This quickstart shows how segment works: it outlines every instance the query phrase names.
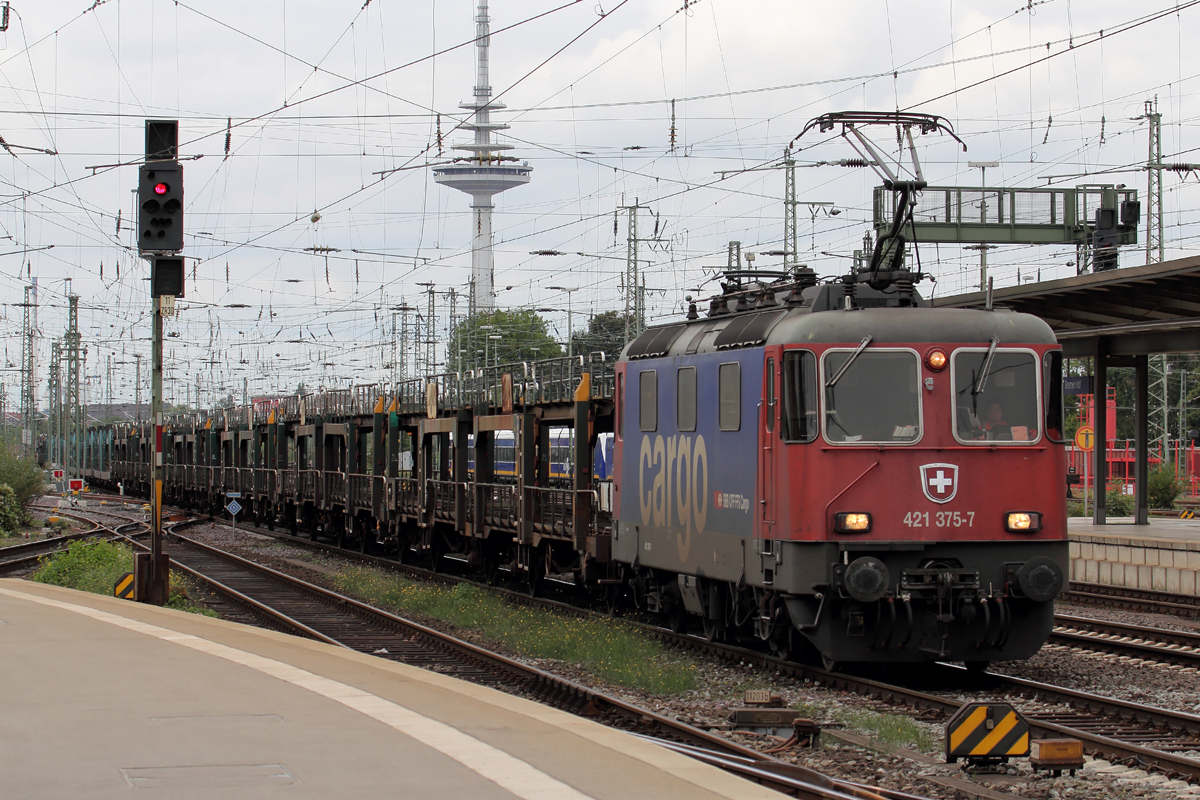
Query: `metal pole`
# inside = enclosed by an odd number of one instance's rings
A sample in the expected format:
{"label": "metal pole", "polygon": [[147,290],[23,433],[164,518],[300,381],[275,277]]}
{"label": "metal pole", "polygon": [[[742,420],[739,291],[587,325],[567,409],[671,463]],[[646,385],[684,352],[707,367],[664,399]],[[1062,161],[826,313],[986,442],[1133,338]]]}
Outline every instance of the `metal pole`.
{"label": "metal pole", "polygon": [[1083,509],[1083,514],[1086,518],[1089,514],[1089,495],[1090,491],[1089,476],[1090,472],[1089,468],[1091,460],[1091,454],[1084,452],[1084,486]]}
{"label": "metal pole", "polygon": [[161,564],[162,546],[162,494],[163,472],[162,436],[163,352],[163,328],[160,296],[154,296],[152,300],[153,336],[152,355],[152,383],[151,416],[154,434],[153,439],[154,458],[152,464],[151,531],[151,563],[150,567],[151,583],[154,588],[151,593],[152,602],[161,605],[168,599],[164,584],[169,577],[160,573],[164,571]]}

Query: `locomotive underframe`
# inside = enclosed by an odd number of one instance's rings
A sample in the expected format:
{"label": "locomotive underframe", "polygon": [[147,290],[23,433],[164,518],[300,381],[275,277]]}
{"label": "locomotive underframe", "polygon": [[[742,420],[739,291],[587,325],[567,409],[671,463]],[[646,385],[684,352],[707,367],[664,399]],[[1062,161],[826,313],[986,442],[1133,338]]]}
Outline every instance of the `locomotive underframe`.
{"label": "locomotive underframe", "polygon": [[[713,562],[686,574],[676,556],[675,534],[618,522],[612,545],[615,560],[634,565],[634,574],[655,575],[658,589],[640,589],[648,598],[638,606],[669,615],[679,605],[702,619],[707,632],[741,628],[745,633],[776,642],[801,636],[828,660],[840,662],[950,660],[980,662],[1029,658],[1039,650],[1053,626],[1053,601],[1026,598],[1015,576],[1023,565],[1043,557],[1063,568],[1069,563],[1066,540],[1038,540],[839,543],[757,539],[746,536],[722,536],[705,542]],[[879,598],[864,602],[851,596],[844,579],[846,566],[866,556],[885,565],[889,579]]]}

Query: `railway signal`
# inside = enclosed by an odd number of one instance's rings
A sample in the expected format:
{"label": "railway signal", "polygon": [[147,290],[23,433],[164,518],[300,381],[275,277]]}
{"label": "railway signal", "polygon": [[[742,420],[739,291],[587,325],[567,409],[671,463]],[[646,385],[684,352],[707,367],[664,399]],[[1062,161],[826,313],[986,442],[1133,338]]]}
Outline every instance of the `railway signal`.
{"label": "railway signal", "polygon": [[184,294],[184,258],[169,255],[183,250],[183,170],[178,160],[178,122],[174,120],[147,120],[145,130],[145,162],[139,169],[138,197],[139,211],[138,242],[140,254],[151,261],[152,343],[152,402],[151,415],[153,451],[151,491],[151,553],[135,556],[136,596],[139,601],[163,606],[169,595],[170,556],[162,552],[162,503],[163,465],[162,442],[163,315],[174,312],[174,299]]}
{"label": "railway signal", "polygon": [[139,251],[143,254],[155,252],[177,252],[183,249],[183,166],[174,160],[144,163],[139,169],[138,206],[139,210],[138,239]]}

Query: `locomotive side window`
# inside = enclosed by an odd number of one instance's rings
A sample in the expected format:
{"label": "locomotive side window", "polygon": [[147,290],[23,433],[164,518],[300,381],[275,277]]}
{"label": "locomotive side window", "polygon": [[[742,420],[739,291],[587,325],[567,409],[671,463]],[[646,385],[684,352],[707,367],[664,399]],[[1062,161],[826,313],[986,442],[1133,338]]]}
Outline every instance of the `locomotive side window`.
{"label": "locomotive side window", "polygon": [[616,417],[615,424],[616,435],[618,439],[624,440],[623,422],[624,424],[624,392],[625,388],[624,379],[624,373],[618,372],[616,377],[617,383],[615,395],[616,400],[615,407],[615,413]]}
{"label": "locomotive side window", "polygon": [[766,379],[767,386],[766,391],[766,430],[770,432],[774,431],[776,411],[775,380],[775,363],[774,359],[767,359],[766,364],[766,370],[767,374]]}
{"label": "locomotive side window", "polygon": [[657,373],[653,369],[639,372],[639,419],[641,431],[655,431],[657,427]]}
{"label": "locomotive side window", "polygon": [[782,380],[783,398],[782,436],[786,442],[807,442],[815,439],[818,431],[817,409],[818,393],[816,381],[816,359],[812,353],[805,351],[789,351],[784,354]]}
{"label": "locomotive side window", "polygon": [[1066,441],[1063,420],[1064,416],[1063,405],[1063,355],[1061,351],[1053,351],[1045,354],[1044,359],[1043,389],[1045,397],[1045,429],[1047,438],[1055,442],[1061,443]]}
{"label": "locomotive side window", "polygon": [[917,355],[909,351],[863,350],[847,365],[856,352],[840,350],[827,353],[824,359],[825,381],[825,437],[833,443],[913,443],[921,436],[920,418],[919,363]]}
{"label": "locomotive side window", "polygon": [[677,425],[679,431],[695,431],[697,415],[697,394],[696,367],[685,367],[677,370]]}
{"label": "locomotive side window", "polygon": [[952,376],[955,389],[955,435],[960,442],[992,445],[998,442],[1029,443],[1040,439],[1043,414],[1038,402],[1038,359],[1032,352],[983,348],[964,349],[954,351]]}
{"label": "locomotive side window", "polygon": [[740,429],[741,407],[741,396],[740,363],[733,362],[719,365],[719,428],[723,431],[736,431]]}

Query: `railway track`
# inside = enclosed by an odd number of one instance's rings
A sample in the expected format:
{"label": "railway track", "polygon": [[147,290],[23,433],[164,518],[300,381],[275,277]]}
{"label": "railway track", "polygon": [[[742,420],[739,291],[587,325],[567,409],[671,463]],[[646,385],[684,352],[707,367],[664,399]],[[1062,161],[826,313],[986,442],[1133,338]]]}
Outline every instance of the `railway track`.
{"label": "railway track", "polygon": [[[1093,756],[1155,770],[1171,777],[1200,782],[1200,717],[995,673],[975,674],[949,664],[922,671],[921,688],[887,683],[862,675],[833,672],[767,655],[758,651],[678,633],[657,626],[630,621],[657,638],[680,647],[776,671],[786,675],[909,708],[935,711],[948,717],[965,703],[953,694],[985,695],[1010,699],[1027,717],[1037,737],[1078,737]],[[348,559],[377,564],[422,579],[455,582],[467,580],[378,557],[348,552],[331,546],[279,532],[255,529],[258,534],[306,547],[336,553]],[[1108,628],[1092,628],[1093,634],[1085,640],[1091,646],[1128,636],[1132,641],[1118,644],[1132,648],[1137,637],[1115,623],[1087,620]],[[548,606],[580,614],[596,613],[554,600],[531,598],[519,592],[505,592],[514,601]],[[1165,643],[1165,647],[1196,647],[1186,635]],[[1081,626],[1083,618],[1069,617],[1064,622]],[[1173,636],[1178,632],[1144,629]]]}
{"label": "railway track", "polygon": [[[122,525],[114,527],[107,526],[81,515],[58,511],[59,515],[87,522],[94,526],[89,530],[49,537],[0,548],[0,575],[5,575],[22,572],[36,567],[41,557],[65,549],[71,542],[99,537],[116,537]],[[34,506],[40,510],[54,510],[43,506]],[[131,520],[124,525],[137,524]],[[127,536],[133,531],[124,531]]]}
{"label": "railway track", "polygon": [[1097,605],[1114,606],[1131,610],[1179,616],[1200,621],[1200,596],[1185,595],[1160,591],[1136,589],[1109,585],[1071,581],[1069,591],[1062,595],[1062,599],[1082,605]]}
{"label": "railway track", "polygon": [[296,634],[481,684],[581,715],[615,727],[703,751],[727,769],[792,796],[817,800],[904,800],[915,796],[883,789],[866,789],[782,762],[709,733],[597,691],[512,660],[302,580],[191,539],[179,532],[187,523],[174,524],[162,548],[171,556],[173,568],[188,574],[242,613],[261,626]]}
{"label": "railway track", "polygon": [[1056,625],[1050,638],[1052,642],[1078,647],[1097,649],[1143,659],[1200,668],[1200,633],[1172,630],[1063,614],[1055,615]]}

